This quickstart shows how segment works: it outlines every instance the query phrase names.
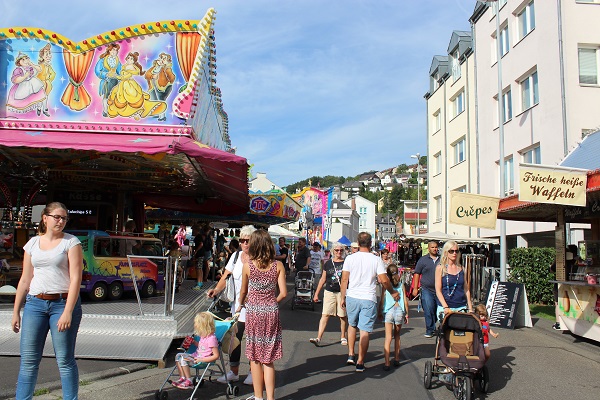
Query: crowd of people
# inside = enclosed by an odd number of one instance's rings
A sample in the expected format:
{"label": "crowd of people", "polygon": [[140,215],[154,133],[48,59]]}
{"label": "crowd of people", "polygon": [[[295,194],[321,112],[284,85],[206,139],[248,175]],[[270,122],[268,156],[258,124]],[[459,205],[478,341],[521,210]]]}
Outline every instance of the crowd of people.
{"label": "crowd of people", "polygon": [[[338,317],[340,325],[340,344],[347,347],[347,364],[355,367],[356,372],[364,372],[371,333],[378,318],[385,326],[384,357],[384,370],[400,366],[400,330],[408,321],[408,295],[419,296],[425,317],[425,337],[433,337],[436,321],[452,311],[477,312],[484,328],[486,360],[490,354],[488,345],[489,335],[498,336],[489,329],[485,307],[474,309],[458,245],[455,241],[445,242],[440,256],[438,243],[431,241],[428,245],[428,253],[416,263],[412,293],[408,293],[401,275],[401,267],[395,264],[388,249],[375,253],[370,233],[362,232],[349,247],[337,242],[324,252],[320,243],[314,242],[309,247],[305,238],[300,238],[295,248],[282,237],[275,244],[266,230],[247,225],[236,231],[223,230],[215,233],[210,226],[192,226],[192,243],[185,225],[168,232],[159,231],[158,236],[168,250],[167,255],[178,258],[182,270],[194,269],[196,273],[195,289],[200,289],[209,278],[217,283],[205,293],[210,299],[218,296],[232,280],[234,287],[234,298],[229,307],[232,317],[237,317],[237,338],[241,343],[245,336],[245,355],[250,365],[250,372],[243,382],[254,387],[253,399],[262,400],[264,392],[268,400],[275,399],[275,361],[282,357],[283,351],[279,303],[287,297],[286,277],[301,271],[312,273],[316,289],[312,301],[324,302],[316,336],[308,340],[317,347],[322,346],[323,336],[330,317]],[[17,289],[11,329],[21,333],[21,364],[17,388],[17,398],[31,398],[36,382],[41,352],[47,333],[51,333],[63,387],[63,399],[76,399],[78,390],[78,371],[74,356],[75,341],[82,314],[79,294],[82,266],[82,248],[76,237],[63,232],[68,216],[67,208],[60,203],[52,203],[44,209],[38,235],[30,240],[25,247],[23,273]],[[211,314],[199,313],[193,325],[199,338],[196,354],[177,354],[176,364],[181,376],[172,385],[182,389],[192,388],[189,366],[199,361],[212,362],[220,356]],[[242,346],[237,346],[229,356],[229,370],[217,381],[226,383],[239,381]],[[130,222],[126,228],[134,233],[136,226]]]}

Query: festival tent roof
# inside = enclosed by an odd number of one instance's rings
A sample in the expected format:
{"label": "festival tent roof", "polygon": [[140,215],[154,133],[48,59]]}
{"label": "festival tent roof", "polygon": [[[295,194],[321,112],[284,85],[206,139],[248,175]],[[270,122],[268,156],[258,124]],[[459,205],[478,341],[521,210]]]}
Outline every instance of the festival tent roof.
{"label": "festival tent roof", "polygon": [[300,236],[289,230],[278,225],[271,225],[268,230],[268,231],[271,236],[278,237],[295,238],[299,238]]}
{"label": "festival tent roof", "polygon": [[351,241],[344,235],[336,242],[338,242],[347,246],[349,246],[351,245]]}
{"label": "festival tent roof", "polygon": [[246,159],[227,152],[209,147],[184,135],[162,135],[129,132],[123,133],[82,132],[63,130],[38,130],[2,129],[0,137],[1,164],[4,171],[11,171],[2,178],[5,185],[17,187],[23,184],[23,190],[29,190],[36,185],[49,185],[54,190],[77,190],[112,189],[131,193],[138,199],[153,207],[182,210],[207,214],[236,215],[248,211],[247,171],[248,167]]}
{"label": "festival tent roof", "polygon": [[433,240],[442,242],[446,242],[450,240],[456,241],[459,244],[499,244],[498,239],[484,238],[475,238],[461,237],[448,234],[441,232],[432,232],[428,233],[415,235],[406,235],[406,239],[410,240],[427,242]]}

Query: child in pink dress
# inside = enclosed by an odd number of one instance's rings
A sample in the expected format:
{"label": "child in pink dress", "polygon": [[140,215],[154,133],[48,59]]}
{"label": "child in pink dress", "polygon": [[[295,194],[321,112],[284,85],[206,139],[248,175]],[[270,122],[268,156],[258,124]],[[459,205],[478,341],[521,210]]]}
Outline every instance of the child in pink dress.
{"label": "child in pink dress", "polygon": [[197,345],[196,351],[192,353],[178,353],[175,358],[178,371],[181,378],[171,384],[174,386],[181,389],[191,389],[194,387],[191,379],[190,365],[194,365],[201,362],[208,363],[216,361],[219,357],[218,341],[215,335],[215,326],[213,318],[211,314],[206,312],[202,312],[197,314],[194,320],[194,333],[200,337],[199,341],[192,343]]}

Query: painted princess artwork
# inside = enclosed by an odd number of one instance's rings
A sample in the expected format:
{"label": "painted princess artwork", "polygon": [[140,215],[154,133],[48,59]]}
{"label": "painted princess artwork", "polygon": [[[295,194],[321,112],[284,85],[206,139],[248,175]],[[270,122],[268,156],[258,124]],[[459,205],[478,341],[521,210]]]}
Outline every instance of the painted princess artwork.
{"label": "painted princess artwork", "polygon": [[44,83],[36,76],[42,72],[42,67],[32,62],[28,55],[19,52],[15,62],[16,67],[13,72],[11,78],[13,85],[9,92],[7,103],[7,109],[12,112],[22,114],[35,110],[38,116],[42,113],[49,117],[50,115],[47,108],[47,96],[44,87]]}

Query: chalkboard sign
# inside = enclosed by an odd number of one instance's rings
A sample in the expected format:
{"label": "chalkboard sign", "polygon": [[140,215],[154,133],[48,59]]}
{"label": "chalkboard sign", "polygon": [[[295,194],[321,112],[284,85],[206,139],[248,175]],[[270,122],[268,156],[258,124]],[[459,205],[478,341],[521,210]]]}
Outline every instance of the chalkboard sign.
{"label": "chalkboard sign", "polygon": [[524,285],[508,282],[502,282],[494,281],[488,290],[486,307],[489,316],[488,320],[491,326],[495,326],[513,329],[517,326],[532,326],[526,294]]}

